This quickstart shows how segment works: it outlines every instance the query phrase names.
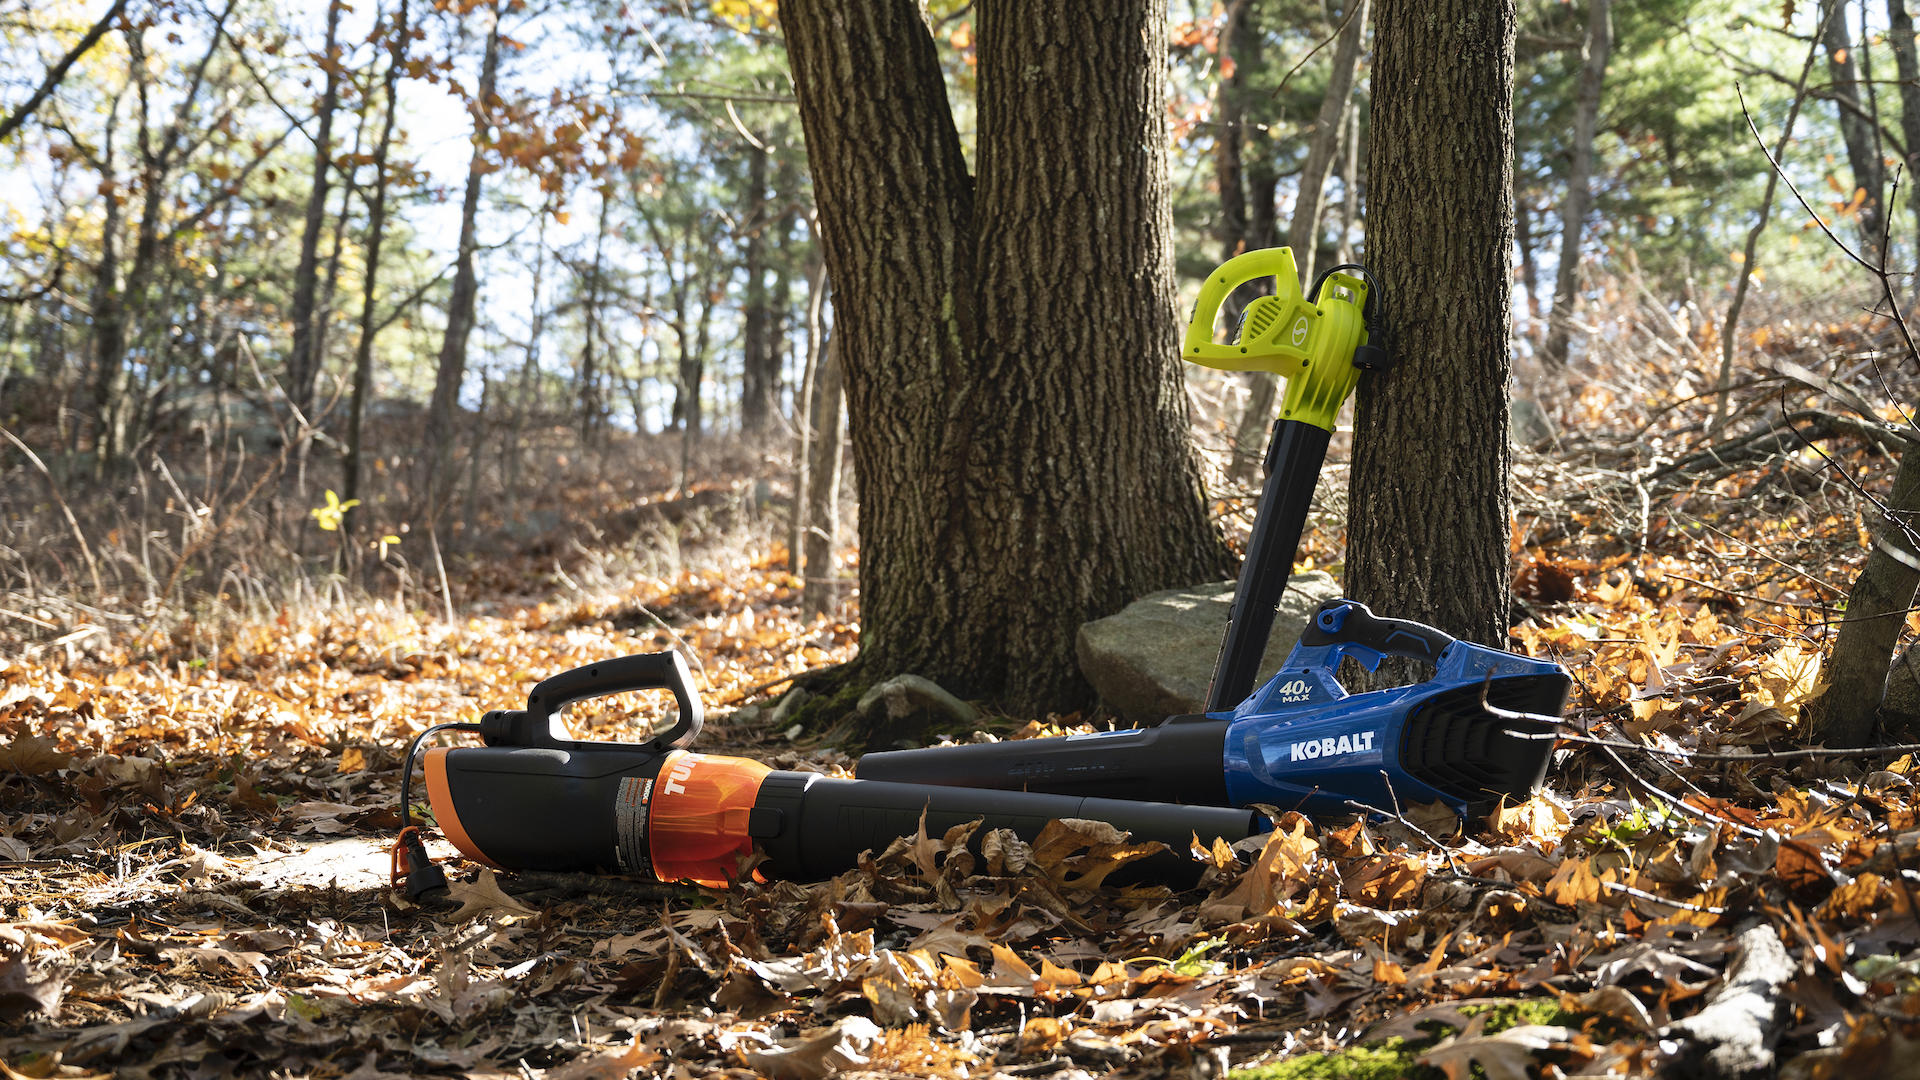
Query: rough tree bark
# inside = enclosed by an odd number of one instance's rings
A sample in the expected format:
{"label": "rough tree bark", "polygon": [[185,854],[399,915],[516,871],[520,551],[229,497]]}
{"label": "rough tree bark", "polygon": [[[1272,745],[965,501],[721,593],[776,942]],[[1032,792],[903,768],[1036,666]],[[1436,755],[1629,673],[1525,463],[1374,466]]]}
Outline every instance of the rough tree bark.
{"label": "rough tree bark", "polygon": [[1588,23],[1583,48],[1583,60],[1575,96],[1575,118],[1566,198],[1561,207],[1562,235],[1548,338],[1541,357],[1549,366],[1563,366],[1567,357],[1572,326],[1571,316],[1585,220],[1591,205],[1591,179],[1593,150],[1605,71],[1612,42],[1609,0],[1589,0]]}
{"label": "rough tree bark", "polygon": [[454,280],[446,311],[446,322],[427,419],[427,449],[425,471],[417,490],[424,499],[422,510],[430,525],[438,519],[442,495],[451,491],[450,460],[459,392],[465,375],[467,341],[472,328],[478,288],[475,267],[477,207],[485,175],[491,170],[485,156],[487,116],[493,106],[500,48],[499,12],[497,3],[487,8],[488,28],[481,75],[473,105],[473,146],[464,196]]}
{"label": "rough tree bark", "polygon": [[1823,36],[1834,98],[1838,99],[1838,117],[1856,190],[1848,195],[1862,197],[1855,220],[1861,237],[1861,256],[1871,265],[1881,265],[1885,172],[1872,121],[1868,118],[1861,100],[1859,66],[1850,39],[1845,0],[1825,0],[1820,7],[1824,21]]}
{"label": "rough tree bark", "polygon": [[294,406],[311,419],[314,391],[321,358],[313,326],[318,279],[319,243],[325,220],[325,208],[330,189],[333,120],[338,106],[342,67],[336,42],[340,17],[344,4],[341,0],[329,0],[322,65],[325,75],[322,92],[316,107],[316,131],[313,142],[314,168],[291,296],[292,338],[287,362],[288,382],[286,390]]}
{"label": "rough tree bark", "polygon": [[780,6],[813,175],[835,305],[860,500],[862,651],[854,677],[864,681],[917,672],[964,696],[988,697],[1029,714],[1093,700],[1073,654],[1077,627],[1155,589],[1225,576],[1231,563],[1204,510],[1175,353],[1181,316],[1175,302],[1165,141],[1165,6],[1139,0],[1102,5],[988,0],[978,8],[978,183],[969,178],[931,35],[913,0],[793,0]]}
{"label": "rough tree bark", "polygon": [[1417,619],[1469,640],[1498,646],[1506,643],[1509,585],[1508,331],[1511,311],[1514,0],[1385,0],[1376,9],[1368,179],[1368,263],[1386,292],[1395,368],[1363,377],[1357,399],[1345,591],[1385,615]]}

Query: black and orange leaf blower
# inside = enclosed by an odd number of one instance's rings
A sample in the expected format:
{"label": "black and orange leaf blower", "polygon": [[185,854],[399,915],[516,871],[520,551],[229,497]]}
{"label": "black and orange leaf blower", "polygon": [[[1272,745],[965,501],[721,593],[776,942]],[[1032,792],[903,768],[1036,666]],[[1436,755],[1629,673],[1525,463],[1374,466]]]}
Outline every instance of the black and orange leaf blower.
{"label": "black and orange leaf blower", "polygon": [[[440,831],[468,858],[502,870],[622,872],[721,887],[740,876],[741,859],[760,848],[767,858],[754,872],[764,877],[815,881],[855,867],[861,854],[916,831],[924,814],[928,836],[980,819],[975,844],[991,829],[1006,828],[1031,841],[1051,819],[1080,818],[1109,822],[1139,841],[1160,840],[1172,850],[1139,862],[1136,877],[1186,883],[1199,867],[1184,855],[1192,841],[1239,840],[1269,827],[1258,811],[1101,798],[831,778],[809,772],[779,771],[752,760],[691,752],[704,716],[681,655],[671,652],[623,657],[572,669],[537,684],[523,709],[487,711],[477,723],[436,724],[415,738],[403,764],[402,833],[394,849],[394,885],[416,899],[446,884],[444,872],[429,856],[410,814],[413,765],[425,739],[440,731],[476,732],[485,746],[427,749],[424,766],[429,800]],[[672,730],[642,744],[572,740],[558,715],[568,704],[595,697],[645,689],[671,691],[679,711]]]}

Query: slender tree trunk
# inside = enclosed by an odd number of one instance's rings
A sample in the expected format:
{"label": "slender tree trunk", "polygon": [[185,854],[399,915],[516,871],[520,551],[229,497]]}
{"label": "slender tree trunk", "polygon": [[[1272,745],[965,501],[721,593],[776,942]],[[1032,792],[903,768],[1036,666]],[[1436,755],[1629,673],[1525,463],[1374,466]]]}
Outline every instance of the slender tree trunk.
{"label": "slender tree trunk", "polygon": [[[807,267],[808,294],[804,369],[794,402],[795,451],[793,464],[794,496],[790,517],[788,573],[795,575],[804,575],[803,543],[809,519],[809,484],[812,447],[818,437],[814,430],[817,414],[813,398],[822,358],[822,317],[827,283],[823,253],[816,242],[812,247]],[[809,233],[817,237],[817,221]]]}
{"label": "slender tree trunk", "polygon": [[1916,229],[1916,251],[1920,253],[1920,201],[1911,197],[1915,184],[1920,183],[1920,59],[1916,54],[1913,20],[1904,0],[1888,0],[1890,27],[1889,37],[1895,57],[1901,100],[1901,128],[1907,156],[1902,181],[1909,193],[1909,203],[1915,213]]}
{"label": "slender tree trunk", "polygon": [[1166,7],[1143,0],[1096,5],[988,0],[979,9],[978,178],[970,178],[945,92],[939,55],[913,0],[793,0],[780,5],[835,294],[835,334],[844,368],[860,502],[862,679],[915,671],[964,696],[989,696],[1030,714],[1092,702],[1073,651],[1077,628],[1152,590],[1226,576],[1230,560],[1204,509],[1175,352],[1181,316],[1174,297],[1165,115]]}
{"label": "slender tree trunk", "polygon": [[839,525],[839,493],[842,483],[843,369],[838,356],[837,333],[828,336],[812,390],[811,412],[816,433],[808,462],[807,527],[804,535],[805,581],[803,592],[803,613],[809,617],[834,611],[840,601],[832,556]]}
{"label": "slender tree trunk", "polygon": [[1821,672],[1828,689],[1808,705],[1810,741],[1838,747],[1866,746],[1875,740],[1879,709],[1885,697],[1889,664],[1920,585],[1920,550],[1908,525],[1920,512],[1920,451],[1911,444],[1903,451],[1887,507],[1891,512],[1850,591],[1827,671]]}
{"label": "slender tree trunk", "polygon": [[587,285],[584,314],[585,332],[579,372],[580,435],[583,446],[592,443],[596,437],[602,416],[602,405],[599,392],[600,373],[597,368],[596,339],[599,334],[600,310],[604,264],[604,245],[609,226],[609,211],[613,200],[609,192],[602,190],[593,260]]}
{"label": "slender tree trunk", "polygon": [[[408,0],[401,0],[388,35],[389,64],[384,79],[385,103],[381,132],[373,154],[374,183],[367,205],[368,216],[360,317],[351,384],[346,456],[343,465],[343,501],[359,498],[363,467],[365,414],[371,393],[372,356],[378,328],[376,300],[386,219],[389,178],[388,161],[397,114],[398,85],[405,63],[410,30]],[[342,523],[350,533],[356,518],[350,511]]]}
{"label": "slender tree trunk", "polygon": [[1861,255],[1870,265],[1881,266],[1885,172],[1873,124],[1863,113],[1858,62],[1850,41],[1850,30],[1846,16],[1847,0],[1825,0],[1821,6],[1824,22],[1823,40],[1826,48],[1833,95],[1840,100],[1838,116],[1855,188],[1848,196],[1860,199],[1856,220],[1861,239]]}
{"label": "slender tree trunk", "polygon": [[422,510],[430,523],[438,519],[442,495],[451,491],[451,476],[441,476],[450,463],[460,388],[465,376],[467,342],[473,323],[478,288],[475,267],[477,206],[485,175],[490,171],[485,155],[487,117],[493,107],[500,46],[499,11],[497,1],[488,8],[489,23],[481,76],[473,108],[473,146],[464,197],[455,274],[446,312],[446,326],[436,368],[436,377],[429,408],[425,472],[419,490],[426,500]]}
{"label": "slender tree trunk", "polygon": [[[314,396],[318,405],[318,375],[324,368],[330,343],[331,325],[336,303],[340,271],[342,266],[346,232],[350,221],[352,200],[356,193],[350,172],[341,185],[340,201],[336,215],[324,283],[319,289],[312,323],[310,353],[316,385]],[[359,159],[368,116],[368,106],[363,102],[359,114],[351,156],[355,160]]]}
{"label": "slender tree trunk", "polygon": [[[1249,60],[1259,49],[1259,35],[1251,0],[1235,0],[1226,11],[1223,36],[1233,65],[1231,73],[1221,78],[1217,91],[1216,120],[1213,155],[1220,211],[1213,232],[1221,244],[1223,262],[1241,252],[1247,244],[1247,197],[1243,168],[1243,151],[1246,127],[1246,82],[1252,72]],[[1238,322],[1238,305],[1226,313],[1229,323]]]}
{"label": "slender tree trunk", "polygon": [[544,240],[551,207],[542,207],[536,239],[536,257],[532,279],[532,318],[513,410],[512,427],[505,442],[505,455],[503,463],[503,486],[507,517],[511,521],[516,511],[520,470],[525,454],[521,445],[528,417],[533,405],[533,395],[547,313],[543,300],[544,274],[547,251]]}
{"label": "slender tree trunk", "polygon": [[1347,135],[1343,142],[1346,158],[1342,174],[1344,194],[1340,219],[1339,245],[1336,257],[1340,263],[1354,261],[1352,242],[1353,229],[1358,223],[1360,183],[1360,155],[1362,102],[1350,98],[1347,119]]}
{"label": "slender tree trunk", "polygon": [[[1332,170],[1343,127],[1342,121],[1355,82],[1367,26],[1369,0],[1346,0],[1350,7],[1339,16],[1345,20],[1332,59],[1328,86],[1317,115],[1306,162],[1299,179],[1299,194],[1288,232],[1288,245],[1293,251],[1303,286],[1311,282],[1319,244],[1320,223],[1325,210],[1325,187]],[[1264,447],[1278,392],[1278,380],[1271,372],[1253,372],[1249,374],[1249,402],[1236,436],[1234,465],[1229,476],[1244,483],[1251,482],[1255,465],[1264,462]]]}
{"label": "slender tree trunk", "polygon": [[767,212],[768,152],[755,146],[749,150],[747,205],[743,213],[746,241],[744,247],[744,268],[746,276],[743,326],[744,348],[741,429],[749,438],[763,436],[769,425],[773,407],[772,350],[766,281],[767,234],[771,227]]}
{"label": "slender tree trunk", "polygon": [[1531,208],[1525,195],[1516,189],[1514,197],[1517,243],[1521,265],[1521,280],[1527,297],[1528,335],[1536,340],[1541,311]]}
{"label": "slender tree trunk", "polygon": [[1299,195],[1287,238],[1305,286],[1311,282],[1317,258],[1321,220],[1325,209],[1325,187],[1334,165],[1335,153],[1341,138],[1343,118],[1355,83],[1367,28],[1369,0],[1346,0],[1354,9],[1340,15],[1347,20],[1336,46],[1327,89],[1317,116],[1304,168],[1299,181]]}
{"label": "slender tree trunk", "polygon": [[1612,41],[1609,0],[1589,0],[1588,23],[1583,49],[1583,62],[1576,89],[1575,118],[1567,195],[1562,207],[1562,235],[1548,338],[1542,356],[1549,366],[1558,367],[1566,362],[1572,326],[1572,313],[1582,247],[1581,238],[1591,202],[1591,178],[1593,151],[1605,72]]}
{"label": "slender tree trunk", "polygon": [[311,417],[319,360],[314,344],[313,318],[318,284],[319,243],[325,220],[325,208],[330,186],[333,122],[338,103],[342,68],[335,40],[344,0],[329,0],[323,66],[325,78],[316,113],[316,132],[313,145],[314,169],[291,296],[292,339],[288,357],[288,395],[297,409]]}
{"label": "slender tree trunk", "polygon": [[105,468],[104,458],[110,446],[110,413],[123,367],[125,346],[125,315],[120,277],[122,270],[119,246],[123,225],[121,201],[125,194],[116,176],[113,150],[119,100],[113,99],[106,121],[102,150],[100,189],[103,205],[99,258],[95,265],[91,296],[94,365],[92,385],[93,439],[97,470]]}
{"label": "slender tree trunk", "polygon": [[[1221,211],[1216,236],[1221,242],[1222,262],[1245,250],[1272,244],[1276,229],[1275,189],[1278,185],[1267,140],[1248,119],[1248,106],[1258,102],[1245,88],[1263,65],[1262,32],[1255,0],[1240,0],[1228,10],[1225,33],[1229,55],[1235,63],[1232,75],[1222,79],[1219,91],[1220,126],[1214,156]],[[1271,373],[1249,372],[1243,376],[1248,388],[1248,402],[1237,425],[1228,474],[1230,480],[1246,483],[1262,458],[1262,445],[1273,405],[1275,384]],[[1225,302],[1223,314],[1226,326],[1237,327],[1246,302],[1268,290],[1263,280],[1250,286],[1244,298],[1238,291]]]}
{"label": "slender tree trunk", "polygon": [[1384,0],[1376,14],[1369,155],[1368,262],[1387,294],[1394,369],[1363,375],[1357,402],[1345,582],[1346,593],[1384,615],[1419,620],[1466,639],[1500,647],[1508,634],[1510,469],[1508,388],[1513,236],[1511,196],[1514,0]]}

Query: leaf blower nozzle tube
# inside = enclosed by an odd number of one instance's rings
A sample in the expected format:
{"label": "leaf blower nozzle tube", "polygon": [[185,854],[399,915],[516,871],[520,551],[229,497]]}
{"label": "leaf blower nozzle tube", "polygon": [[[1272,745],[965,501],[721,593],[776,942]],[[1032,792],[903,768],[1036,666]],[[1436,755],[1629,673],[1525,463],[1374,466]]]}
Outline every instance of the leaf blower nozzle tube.
{"label": "leaf blower nozzle tube", "polygon": [[818,774],[775,770],[751,760],[675,750],[664,755],[641,749],[607,747],[584,753],[555,748],[505,747],[435,748],[426,755],[427,785],[436,820],[446,837],[470,858],[502,869],[564,871],[615,870],[719,887],[740,875],[741,860],[760,845],[768,860],[756,871],[764,877],[815,880],[855,867],[863,850],[882,851],[895,837],[914,834],[924,813],[927,836],[984,818],[972,841],[977,845],[992,829],[1007,828],[1030,842],[1051,819],[1088,817],[1130,831],[1134,841],[1160,840],[1173,850],[1129,866],[1129,879],[1188,884],[1201,868],[1186,855],[1190,842],[1237,841],[1268,828],[1265,817],[1252,810],[824,777]]}
{"label": "leaf blower nozzle tube", "polygon": [[1155,726],[1052,738],[1013,740],[865,754],[857,764],[856,775],[863,780],[945,784],[964,787],[1063,793],[1110,798],[1151,798],[1172,802],[1219,806],[1229,804],[1222,763],[1229,720],[1182,714]]}

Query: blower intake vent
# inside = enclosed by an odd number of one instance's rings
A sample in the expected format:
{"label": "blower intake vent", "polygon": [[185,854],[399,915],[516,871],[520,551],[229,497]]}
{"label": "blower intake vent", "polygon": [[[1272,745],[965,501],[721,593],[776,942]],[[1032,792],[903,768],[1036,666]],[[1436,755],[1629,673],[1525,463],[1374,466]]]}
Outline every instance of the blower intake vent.
{"label": "blower intake vent", "polygon": [[[1440,692],[1418,705],[1406,725],[1401,752],[1403,768],[1422,782],[1470,802],[1507,795],[1525,799],[1542,781],[1553,745],[1551,740],[1529,741],[1506,736],[1505,729],[1526,730],[1534,725],[1501,719],[1481,707],[1482,685],[1476,684]],[[1571,680],[1564,675],[1548,674],[1497,679],[1486,690],[1488,704],[1505,710],[1556,716],[1561,715]]]}
{"label": "blower intake vent", "polygon": [[1241,332],[1237,340],[1243,344],[1261,340],[1272,327],[1283,311],[1285,306],[1277,297],[1263,296],[1255,299],[1249,304],[1243,317]]}

